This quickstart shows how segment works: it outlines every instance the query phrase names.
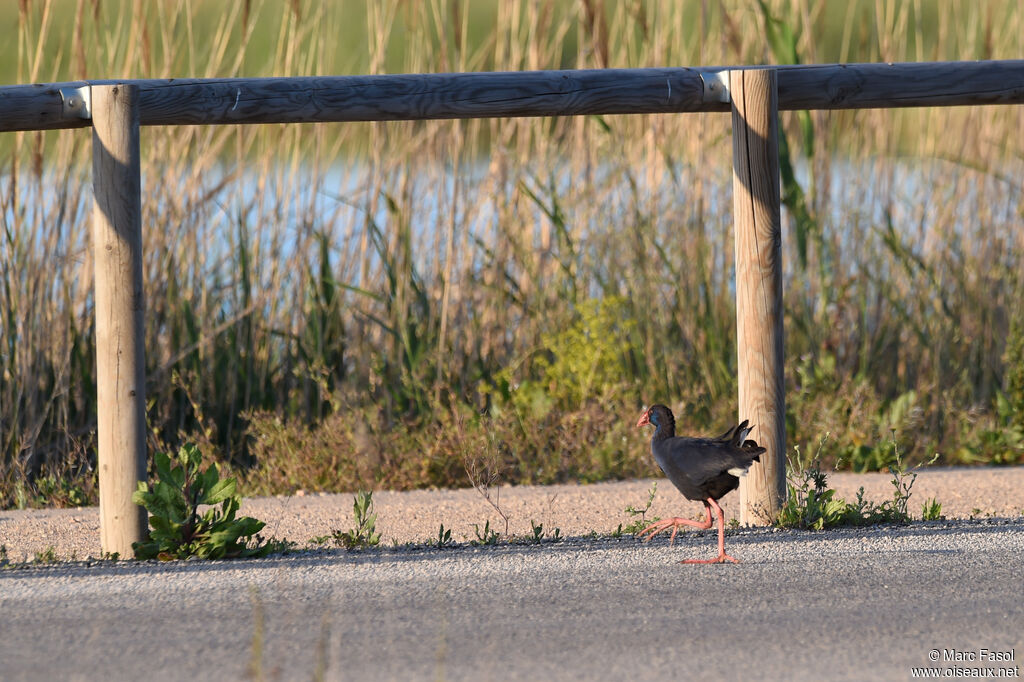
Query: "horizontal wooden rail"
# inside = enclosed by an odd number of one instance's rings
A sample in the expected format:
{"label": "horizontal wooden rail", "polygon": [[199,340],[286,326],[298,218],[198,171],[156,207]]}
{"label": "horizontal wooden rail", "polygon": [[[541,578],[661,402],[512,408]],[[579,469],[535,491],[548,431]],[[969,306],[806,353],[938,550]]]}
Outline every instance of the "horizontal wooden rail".
{"label": "horizontal wooden rail", "polygon": [[[659,68],[275,78],[101,80],[51,84],[0,86],[0,131],[57,129],[89,126],[91,122],[65,101],[70,90],[91,85],[127,83],[139,86],[141,125],[234,124],[398,120],[716,111],[730,111],[729,99],[706,87],[726,67],[702,68]],[[1024,60],[999,61],[777,66],[779,109],[843,109],[1024,103]]]}

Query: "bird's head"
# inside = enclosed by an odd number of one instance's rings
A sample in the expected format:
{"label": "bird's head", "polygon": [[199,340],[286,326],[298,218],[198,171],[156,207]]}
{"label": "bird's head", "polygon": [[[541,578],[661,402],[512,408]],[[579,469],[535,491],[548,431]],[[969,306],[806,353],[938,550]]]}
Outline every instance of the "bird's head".
{"label": "bird's head", "polygon": [[669,408],[666,405],[656,404],[644,411],[637,423],[637,427],[641,427],[648,424],[654,425],[656,429],[662,426],[674,425],[674,418]]}

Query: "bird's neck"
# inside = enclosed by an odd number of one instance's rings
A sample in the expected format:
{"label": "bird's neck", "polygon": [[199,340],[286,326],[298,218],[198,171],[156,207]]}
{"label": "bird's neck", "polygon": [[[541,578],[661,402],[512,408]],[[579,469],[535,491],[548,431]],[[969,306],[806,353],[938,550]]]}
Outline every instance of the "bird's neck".
{"label": "bird's neck", "polygon": [[667,423],[663,423],[656,426],[656,429],[651,439],[656,442],[668,439],[674,437],[675,433],[675,426],[674,421],[668,421]]}

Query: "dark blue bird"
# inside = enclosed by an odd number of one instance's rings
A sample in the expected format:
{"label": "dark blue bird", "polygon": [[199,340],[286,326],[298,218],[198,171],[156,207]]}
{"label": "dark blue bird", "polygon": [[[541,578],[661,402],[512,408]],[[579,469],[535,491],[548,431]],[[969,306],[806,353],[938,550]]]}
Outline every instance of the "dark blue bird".
{"label": "dark blue bird", "polygon": [[658,404],[646,410],[637,423],[638,428],[649,423],[656,427],[651,441],[651,451],[658,465],[669,479],[687,499],[703,502],[707,514],[706,521],[702,522],[676,517],[659,521],[643,529],[637,536],[647,541],[661,532],[672,529],[671,543],[682,524],[701,529],[712,528],[711,508],[716,511],[718,522],[718,557],[707,560],[688,559],[680,563],[722,563],[728,561],[738,564],[738,560],[726,554],[724,548],[724,512],[716,501],[739,486],[739,479],[766,450],[754,441],[746,438],[753,427],[745,420],[717,438],[696,438],[676,436],[674,416],[668,407]]}

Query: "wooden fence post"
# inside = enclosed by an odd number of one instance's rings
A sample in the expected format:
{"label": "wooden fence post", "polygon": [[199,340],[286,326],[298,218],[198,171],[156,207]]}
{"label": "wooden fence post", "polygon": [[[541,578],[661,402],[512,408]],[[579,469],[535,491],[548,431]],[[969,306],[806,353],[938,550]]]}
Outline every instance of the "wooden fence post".
{"label": "wooden fence post", "polygon": [[780,192],[778,148],[778,110],[777,73],[773,68],[752,70],[735,70],[730,73],[730,92],[732,101],[733,163],[739,393],[739,416],[757,425],[752,435],[767,451],[740,482],[741,524],[766,524],[774,520],[785,497],[785,424]]}
{"label": "wooden fence post", "polygon": [[92,235],[95,264],[95,297],[97,364],[99,490],[102,552],[133,557],[132,542],[143,540],[147,531],[146,510],[130,501],[138,481],[146,479],[146,422],[145,415],[144,308],[142,274],[141,195],[138,86],[125,84],[91,86],[94,202],[92,221]]}

